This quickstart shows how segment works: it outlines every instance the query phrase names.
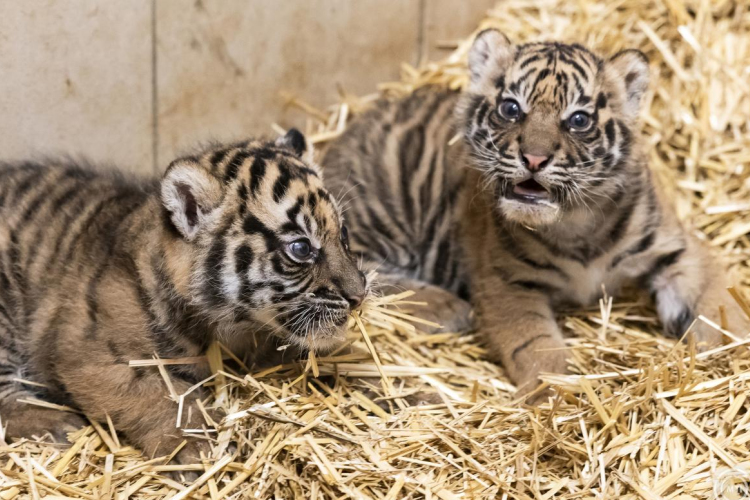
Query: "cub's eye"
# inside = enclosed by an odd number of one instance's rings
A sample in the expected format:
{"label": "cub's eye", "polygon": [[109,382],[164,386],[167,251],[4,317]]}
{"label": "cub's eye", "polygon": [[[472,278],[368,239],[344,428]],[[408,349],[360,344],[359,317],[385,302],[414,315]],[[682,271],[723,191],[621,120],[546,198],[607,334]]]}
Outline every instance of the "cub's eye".
{"label": "cub's eye", "polygon": [[571,129],[575,131],[584,131],[588,128],[591,123],[591,116],[584,112],[577,112],[568,117],[568,124]]}
{"label": "cub's eye", "polygon": [[342,225],[341,230],[341,240],[344,246],[348,251],[349,248],[349,237],[348,228],[344,225]]}
{"label": "cub's eye", "polygon": [[310,242],[306,239],[301,239],[293,242],[289,244],[289,250],[293,257],[302,260],[306,260],[310,259],[313,255],[313,251]]}
{"label": "cub's eye", "polygon": [[515,121],[520,117],[521,113],[521,109],[519,104],[515,100],[511,99],[506,99],[499,105],[499,114],[505,119],[511,121]]}

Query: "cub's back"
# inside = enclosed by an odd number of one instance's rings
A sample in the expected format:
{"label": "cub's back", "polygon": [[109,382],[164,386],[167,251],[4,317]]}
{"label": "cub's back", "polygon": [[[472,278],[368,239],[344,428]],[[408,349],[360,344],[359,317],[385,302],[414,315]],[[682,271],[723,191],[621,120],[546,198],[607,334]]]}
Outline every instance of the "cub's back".
{"label": "cub's back", "polygon": [[375,108],[354,119],[344,134],[330,145],[322,161],[326,177],[326,183],[332,193],[341,197],[347,223],[351,228],[352,249],[363,256],[370,267],[377,267],[381,274],[394,273],[433,283],[455,292],[465,293],[465,285],[457,238],[459,211],[463,180],[463,171],[460,163],[454,160],[462,147],[462,141],[451,141],[458,131],[453,117],[458,94],[425,87],[400,100],[380,100]]}
{"label": "cub's back", "polygon": [[63,270],[76,265],[80,273],[95,272],[97,266],[88,264],[109,259],[114,250],[114,235],[119,225],[134,223],[130,215],[145,203],[157,186],[155,181],[140,182],[124,178],[116,173],[98,172],[85,164],[51,162],[0,163],[0,305],[7,309],[12,307],[16,314],[28,315],[35,307],[30,302],[33,297],[40,297],[59,280]]}

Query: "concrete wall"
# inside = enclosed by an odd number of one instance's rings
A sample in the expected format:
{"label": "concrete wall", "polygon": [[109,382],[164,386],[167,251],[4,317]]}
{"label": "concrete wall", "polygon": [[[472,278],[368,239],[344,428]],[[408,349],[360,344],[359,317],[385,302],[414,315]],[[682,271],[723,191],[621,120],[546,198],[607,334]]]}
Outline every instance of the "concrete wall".
{"label": "concrete wall", "polygon": [[0,159],[59,153],[82,155],[96,161],[112,162],[130,170],[147,173],[161,171],[174,155],[202,140],[236,138],[251,134],[269,133],[272,121],[285,126],[302,125],[302,113],[284,108],[283,91],[321,107],[337,101],[337,85],[356,95],[372,92],[378,82],[397,79],[401,61],[412,63],[442,56],[436,44],[468,35],[495,0],[148,0],[110,1],[0,0]]}

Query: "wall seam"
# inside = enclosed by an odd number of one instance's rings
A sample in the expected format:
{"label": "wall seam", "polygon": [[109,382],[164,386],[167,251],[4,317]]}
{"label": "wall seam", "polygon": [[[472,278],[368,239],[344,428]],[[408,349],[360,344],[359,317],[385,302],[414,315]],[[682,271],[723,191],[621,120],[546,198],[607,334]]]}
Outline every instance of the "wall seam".
{"label": "wall seam", "polygon": [[151,88],[152,138],[152,169],[155,174],[159,174],[161,170],[158,157],[159,151],[159,134],[158,105],[158,62],[157,57],[158,53],[157,48],[157,0],[151,0],[151,68],[152,72],[151,77]]}
{"label": "wall seam", "polygon": [[417,44],[417,56],[415,66],[418,67],[424,62],[426,55],[426,42],[425,38],[426,34],[426,29],[427,17],[426,13],[427,5],[427,0],[418,0],[418,15],[417,38],[416,42]]}

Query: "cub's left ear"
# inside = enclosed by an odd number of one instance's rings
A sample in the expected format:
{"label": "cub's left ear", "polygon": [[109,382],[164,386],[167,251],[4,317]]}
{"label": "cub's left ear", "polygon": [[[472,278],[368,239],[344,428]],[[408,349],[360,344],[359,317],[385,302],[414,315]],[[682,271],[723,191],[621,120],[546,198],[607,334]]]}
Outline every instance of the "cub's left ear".
{"label": "cub's left ear", "polygon": [[282,147],[292,150],[296,155],[306,162],[312,162],[313,156],[313,150],[312,145],[309,144],[304,134],[295,128],[289,129],[285,135],[279,137],[275,142],[276,145]]}
{"label": "cub's left ear", "polygon": [[511,61],[515,48],[506,35],[495,29],[489,28],[478,33],[469,51],[468,58],[468,65],[472,83],[476,83],[493,70],[502,69]]}
{"label": "cub's left ear", "polygon": [[625,113],[632,118],[638,115],[642,98],[647,90],[649,81],[649,66],[647,57],[640,50],[630,49],[619,52],[606,62],[605,67],[609,77],[610,82],[619,86],[625,92],[624,107]]}
{"label": "cub's left ear", "polygon": [[161,193],[162,203],[174,226],[187,241],[193,241],[198,233],[203,229],[212,218],[212,212],[218,207],[223,197],[223,188],[221,182],[199,163],[191,159],[180,159],[173,162],[168,168],[161,183]]}

